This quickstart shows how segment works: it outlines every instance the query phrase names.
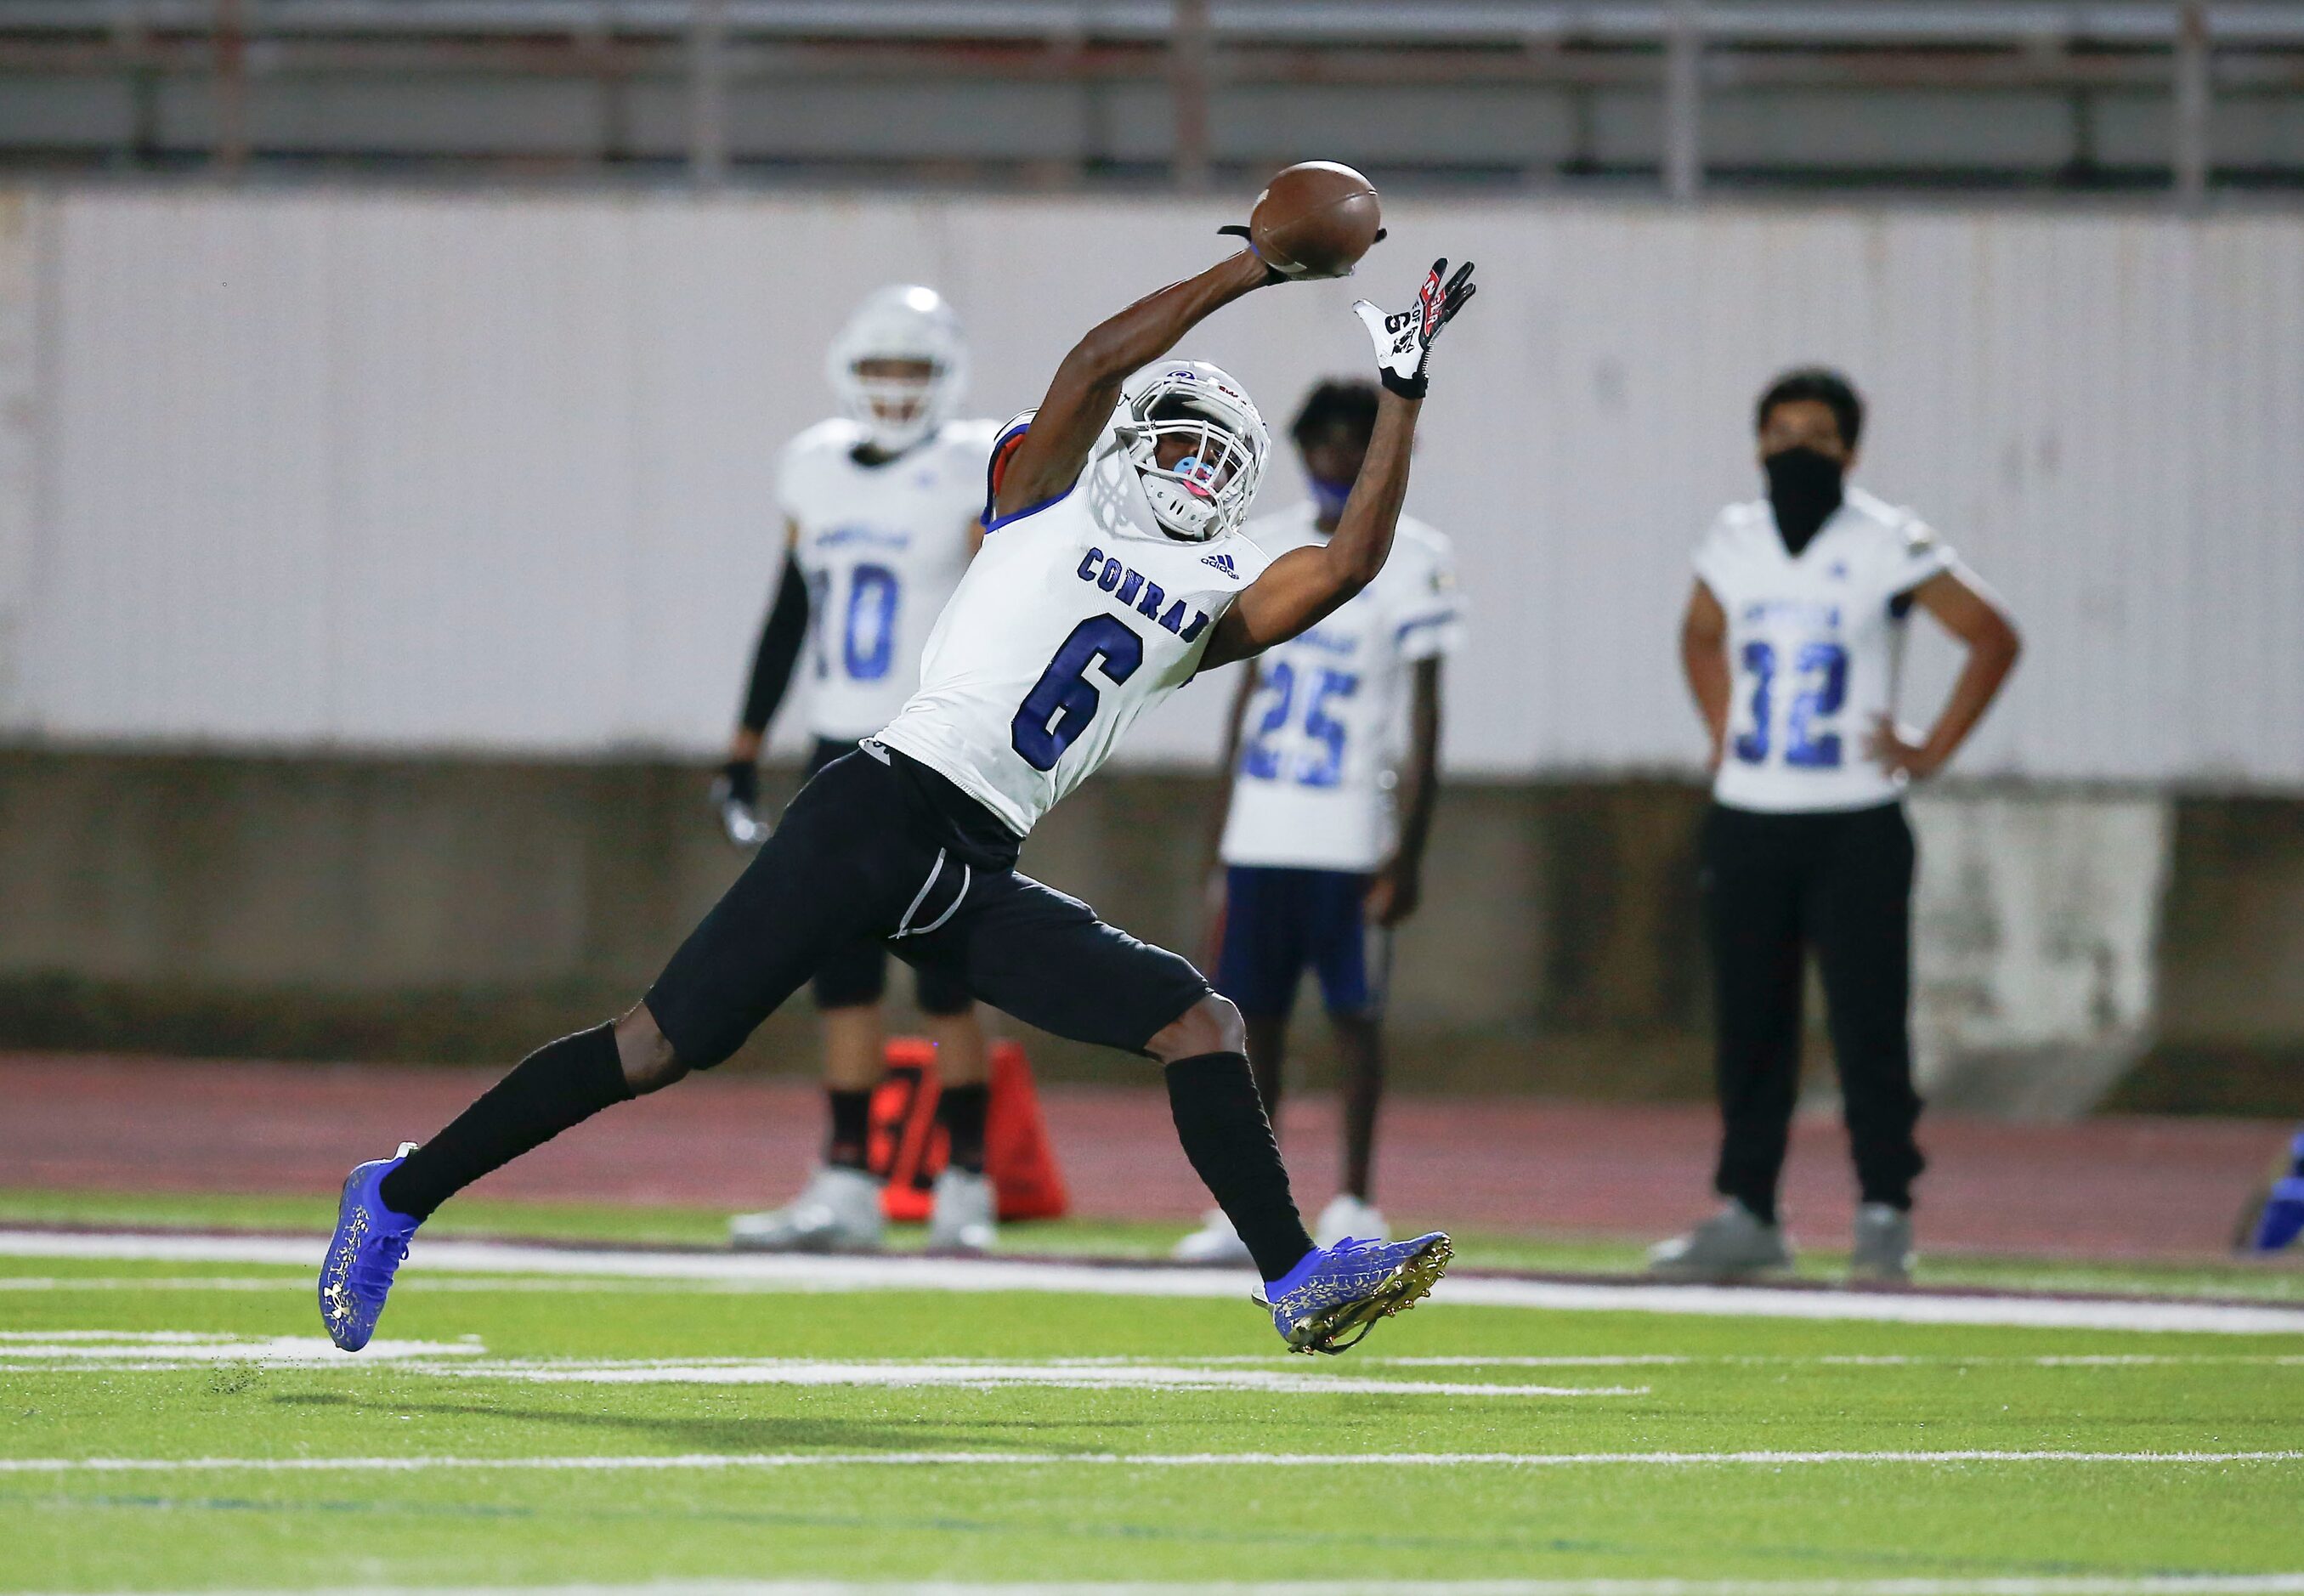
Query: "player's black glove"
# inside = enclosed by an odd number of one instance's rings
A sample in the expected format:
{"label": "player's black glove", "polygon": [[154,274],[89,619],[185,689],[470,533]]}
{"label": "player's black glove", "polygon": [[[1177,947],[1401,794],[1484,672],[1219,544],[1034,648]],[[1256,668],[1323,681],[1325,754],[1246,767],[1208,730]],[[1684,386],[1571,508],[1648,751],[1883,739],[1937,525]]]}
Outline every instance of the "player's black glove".
{"label": "player's black glove", "polygon": [[1444,258],[1435,262],[1411,309],[1387,315],[1368,301],[1358,301],[1353,308],[1375,344],[1380,378],[1386,388],[1405,398],[1419,400],[1425,398],[1427,387],[1427,365],[1430,350],[1441,329],[1454,317],[1478,291],[1470,280],[1474,264],[1468,260],[1444,282],[1449,262]]}
{"label": "player's black glove", "polygon": [[740,847],[755,847],[766,841],[772,828],[758,818],[758,777],[756,766],[749,760],[730,760],[723,768],[711,785],[711,798],[730,843]]}

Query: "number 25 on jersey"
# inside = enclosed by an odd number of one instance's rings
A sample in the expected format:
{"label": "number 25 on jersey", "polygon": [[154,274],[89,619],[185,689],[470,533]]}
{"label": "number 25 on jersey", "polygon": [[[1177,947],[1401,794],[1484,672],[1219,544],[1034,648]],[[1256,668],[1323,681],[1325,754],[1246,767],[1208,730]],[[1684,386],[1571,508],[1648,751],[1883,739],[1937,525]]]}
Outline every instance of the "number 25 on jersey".
{"label": "number 25 on jersey", "polygon": [[[1241,751],[1240,772],[1249,778],[1271,781],[1292,779],[1300,785],[1332,788],[1341,782],[1344,768],[1348,726],[1331,711],[1331,706],[1355,694],[1361,680],[1357,675],[1324,667],[1307,671],[1301,680],[1291,662],[1284,659],[1270,662],[1258,686],[1267,697],[1266,707]],[[1309,747],[1292,761],[1274,743],[1300,709],[1303,737]]]}

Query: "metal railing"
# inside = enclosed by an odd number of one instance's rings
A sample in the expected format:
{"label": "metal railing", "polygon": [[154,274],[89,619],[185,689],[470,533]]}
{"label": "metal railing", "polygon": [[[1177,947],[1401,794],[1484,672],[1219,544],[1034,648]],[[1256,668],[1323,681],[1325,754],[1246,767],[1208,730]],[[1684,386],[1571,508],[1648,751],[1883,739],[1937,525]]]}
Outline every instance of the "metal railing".
{"label": "metal railing", "polygon": [[1760,4],[1760,0],[1675,0],[1584,4],[1483,0],[1409,5],[1392,0],[0,0],[0,83],[8,76],[203,80],[213,100],[211,159],[231,172],[259,153],[250,130],[250,87],[267,81],[357,75],[413,80],[453,73],[685,84],[687,164],[699,184],[718,183],[731,169],[730,95],[750,81],[882,78],[1163,86],[1171,102],[1170,173],[1179,186],[1204,185],[1212,169],[1211,98],[1238,86],[1474,86],[1653,93],[1659,102],[1661,186],[1678,200],[1698,196],[1707,178],[1705,106],[1716,95],[1776,89],[2022,89],[2166,97],[2170,193],[2188,207],[2204,203],[2213,177],[2211,133],[2221,94],[2304,95],[2304,4],[1948,0]]}

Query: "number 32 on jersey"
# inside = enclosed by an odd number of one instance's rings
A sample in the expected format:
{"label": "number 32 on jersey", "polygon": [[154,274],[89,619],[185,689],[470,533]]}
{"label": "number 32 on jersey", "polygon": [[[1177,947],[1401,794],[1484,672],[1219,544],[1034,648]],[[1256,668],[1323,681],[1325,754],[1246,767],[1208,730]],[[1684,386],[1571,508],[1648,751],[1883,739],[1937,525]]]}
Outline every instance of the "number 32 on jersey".
{"label": "number 32 on jersey", "polygon": [[1780,692],[1791,694],[1783,719],[1783,762],[1799,768],[1835,768],[1842,764],[1842,739],[1839,732],[1824,727],[1843,707],[1847,685],[1848,655],[1841,643],[1826,641],[1807,642],[1787,650],[1789,661],[1783,659],[1774,642],[1754,640],[1744,644],[1740,663],[1746,679],[1751,728],[1733,739],[1732,754],[1744,764],[1763,764],[1769,759],[1776,696]]}

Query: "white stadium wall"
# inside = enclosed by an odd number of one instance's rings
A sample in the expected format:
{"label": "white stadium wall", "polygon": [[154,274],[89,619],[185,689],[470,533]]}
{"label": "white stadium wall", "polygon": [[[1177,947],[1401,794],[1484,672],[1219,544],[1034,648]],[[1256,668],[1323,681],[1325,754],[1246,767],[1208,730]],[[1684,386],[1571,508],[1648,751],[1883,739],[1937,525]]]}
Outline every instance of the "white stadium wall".
{"label": "white stadium wall", "polygon": [[[971,409],[998,415],[1029,405],[1072,337],[1116,305],[1212,258],[1223,203],[1018,199],[502,195],[92,186],[0,195],[0,734],[72,742],[577,753],[717,747],[779,555],[768,475],[774,446],[824,412],[823,344],[863,291],[906,276],[937,284],[968,318],[977,354]],[[2304,772],[2304,217],[1782,207],[1664,208],[1536,201],[1394,205],[1391,240],[1353,284],[1275,291],[1220,314],[1185,349],[1229,366],[1280,428],[1309,380],[1366,366],[1350,298],[1400,296],[1438,252],[1480,261],[1482,299],[1442,348],[1410,507],[1454,538],[1475,626],[1452,687],[1448,756],[1456,769],[1499,774],[1692,768],[1699,748],[1673,659],[1690,548],[1719,502],[1753,493],[1749,404],[1771,371],[1799,361],[1844,364],[1875,403],[1859,480],[1925,514],[2015,607],[2031,648],[1962,770],[2048,780],[2294,787]],[[1146,726],[1125,757],[1153,763],[1210,758],[1223,693],[1200,685]],[[1907,702],[1924,713],[1944,680],[1944,651],[1919,644]],[[1286,463],[1268,478],[1266,509],[1296,491]]]}

